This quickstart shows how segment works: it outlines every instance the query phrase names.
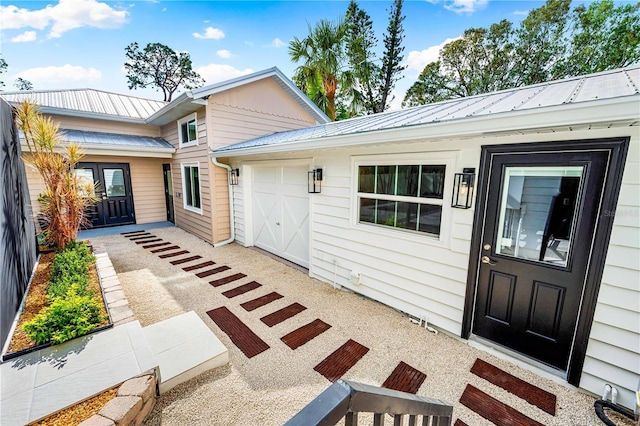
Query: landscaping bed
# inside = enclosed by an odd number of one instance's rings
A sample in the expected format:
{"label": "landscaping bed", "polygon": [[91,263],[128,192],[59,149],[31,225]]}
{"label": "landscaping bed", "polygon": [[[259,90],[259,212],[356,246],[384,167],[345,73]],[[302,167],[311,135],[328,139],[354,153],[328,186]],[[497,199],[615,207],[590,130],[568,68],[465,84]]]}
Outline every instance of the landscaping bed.
{"label": "landscaping bed", "polygon": [[[52,342],[37,342],[28,335],[24,328],[25,323],[31,322],[45,309],[49,308],[54,301],[51,296],[49,287],[51,282],[55,253],[43,253],[40,257],[37,265],[15,328],[6,352],[2,358],[6,360],[43,347],[49,346]],[[93,329],[87,332],[82,332],[82,336],[101,329],[111,324],[103,296],[99,278],[94,261],[88,264],[86,273],[87,277],[86,288],[86,293],[92,295],[98,303],[98,315],[101,319],[99,323],[93,325]]]}

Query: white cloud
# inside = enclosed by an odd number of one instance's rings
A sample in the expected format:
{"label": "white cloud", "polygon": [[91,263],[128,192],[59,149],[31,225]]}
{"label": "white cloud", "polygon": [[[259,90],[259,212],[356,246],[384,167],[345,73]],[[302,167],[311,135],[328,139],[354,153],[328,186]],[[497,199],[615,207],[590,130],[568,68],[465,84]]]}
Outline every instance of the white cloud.
{"label": "white cloud", "polygon": [[276,38],[271,42],[271,46],[273,47],[280,48],[288,45],[286,44],[288,43],[283,42],[281,39],[277,38]]}
{"label": "white cloud", "polygon": [[54,82],[58,83],[65,82],[74,82],[83,81],[92,82],[101,80],[102,76],[101,72],[94,68],[85,68],[81,66],[74,66],[67,64],[63,66],[51,66],[27,69],[16,74],[16,77],[21,77],[32,82],[35,85],[40,85],[37,83]]}
{"label": "white cloud", "polygon": [[388,110],[400,110],[402,109],[402,105],[401,105],[404,98],[404,96],[400,94],[397,90],[393,90],[391,93],[392,98],[393,98],[389,104],[389,106]]}
{"label": "white cloud", "polygon": [[445,9],[452,11],[458,14],[468,13],[472,13],[486,6],[489,0],[451,0],[445,2]]}
{"label": "white cloud", "polygon": [[408,55],[406,63],[407,65],[407,69],[416,71],[417,73],[421,73],[427,64],[438,60],[440,50],[447,44],[460,38],[459,36],[455,38],[449,38],[442,42],[441,44],[429,47],[421,51],[410,51]]}
{"label": "white cloud", "polygon": [[104,29],[109,28],[117,28],[123,25],[126,21],[128,14],[127,10],[117,10],[107,4],[92,0],[60,0],[55,6],[49,5],[41,9],[30,10],[12,5],[6,6],[0,6],[0,21],[5,29],[17,29],[27,27],[43,30],[51,24],[49,38],[60,38],[64,32],[81,27],[86,26]]}
{"label": "white cloud", "polygon": [[234,55],[229,50],[223,49],[222,50],[218,50],[216,53],[218,57],[225,59],[228,59],[233,57]]}
{"label": "white cloud", "polygon": [[225,35],[223,31],[217,28],[211,27],[207,27],[205,30],[204,34],[194,33],[193,34],[194,37],[200,39],[213,39],[217,40],[221,39],[225,37]]}
{"label": "white cloud", "polygon": [[17,43],[24,42],[31,42],[36,40],[37,36],[36,31],[25,31],[25,32],[15,37],[11,38],[11,42]]}
{"label": "white cloud", "polygon": [[249,68],[243,70],[237,69],[230,65],[213,63],[208,65],[197,68],[195,71],[201,75],[205,80],[207,84],[211,84],[223,81],[255,72]]}
{"label": "white cloud", "polygon": [[514,15],[523,16],[525,16],[529,14],[529,11],[527,10],[517,10],[513,12]]}

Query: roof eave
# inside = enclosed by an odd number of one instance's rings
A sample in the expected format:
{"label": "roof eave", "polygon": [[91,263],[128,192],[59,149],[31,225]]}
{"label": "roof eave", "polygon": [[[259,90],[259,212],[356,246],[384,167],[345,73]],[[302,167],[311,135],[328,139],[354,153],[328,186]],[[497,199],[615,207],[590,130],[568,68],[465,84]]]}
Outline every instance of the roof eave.
{"label": "roof eave", "polygon": [[640,102],[640,96],[635,95],[621,98],[576,103],[544,108],[464,118],[442,122],[434,122],[403,127],[369,131],[345,135],[294,141],[286,143],[228,150],[222,149],[211,151],[209,155],[215,157],[232,157],[337,148],[402,142],[414,140],[432,140],[479,136],[509,132],[539,130],[561,127],[603,123],[625,122],[631,120],[640,120],[638,109]]}
{"label": "roof eave", "polygon": [[[155,158],[171,158],[177,149],[173,148],[146,147],[122,145],[111,145],[88,143],[81,143],[80,145],[84,155],[124,156],[128,157]],[[21,148],[22,152],[26,153],[30,152],[25,141],[21,138]]]}

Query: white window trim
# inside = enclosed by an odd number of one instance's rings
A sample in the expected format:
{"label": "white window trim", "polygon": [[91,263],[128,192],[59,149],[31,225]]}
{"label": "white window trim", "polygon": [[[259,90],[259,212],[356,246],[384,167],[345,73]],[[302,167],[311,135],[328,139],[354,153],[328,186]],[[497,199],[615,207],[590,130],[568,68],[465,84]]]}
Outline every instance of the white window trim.
{"label": "white window trim", "polygon": [[[179,148],[189,147],[198,145],[198,129],[197,114],[195,111],[194,113],[182,118],[177,121],[177,125],[179,144]],[[196,129],[196,139],[193,141],[184,142],[182,138],[182,125],[191,121],[195,119]]]}
{"label": "white window trim", "polygon": [[[183,204],[183,208],[186,210],[203,215],[203,210],[202,206],[203,204],[202,193],[202,189],[201,168],[199,162],[193,163],[181,163],[182,192]],[[187,198],[185,193],[186,183],[187,178],[185,174],[185,167],[198,167],[198,175],[199,183],[198,188],[199,190],[200,208],[196,208],[192,206],[187,205]]]}
{"label": "white window trim", "polygon": [[[458,156],[458,152],[446,151],[448,152],[420,153],[385,155],[357,156],[352,157],[352,164],[351,215],[350,220],[351,228],[384,237],[416,242],[441,247],[447,247],[450,236],[450,232],[453,213],[450,200],[452,196],[453,182],[456,160]],[[414,164],[429,165],[445,165],[445,179],[442,199],[429,199],[429,204],[442,205],[440,232],[438,236],[431,234],[359,221],[358,185],[359,181],[358,170],[360,166],[385,165],[416,165]],[[393,196],[394,200],[405,197]],[[414,197],[406,197],[408,202]],[[376,196],[384,198],[382,194]]]}

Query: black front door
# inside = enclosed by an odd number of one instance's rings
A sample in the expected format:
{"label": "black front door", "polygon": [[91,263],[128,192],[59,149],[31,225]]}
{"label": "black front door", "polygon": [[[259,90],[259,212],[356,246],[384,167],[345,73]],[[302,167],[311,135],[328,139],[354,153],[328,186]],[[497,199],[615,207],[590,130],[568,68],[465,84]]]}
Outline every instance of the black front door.
{"label": "black front door", "polygon": [[473,333],[566,372],[575,335],[588,270],[610,154],[607,150],[568,152],[514,152],[496,153],[490,157],[483,223],[480,239],[479,265],[473,324]]}
{"label": "black front door", "polygon": [[174,223],[174,207],[173,200],[172,177],[171,164],[163,164],[164,185],[165,197],[166,208],[167,220]]}
{"label": "black front door", "polygon": [[93,227],[100,227],[135,223],[129,164],[125,163],[78,163],[76,171],[83,179],[94,184],[99,201],[90,211],[90,216]]}

